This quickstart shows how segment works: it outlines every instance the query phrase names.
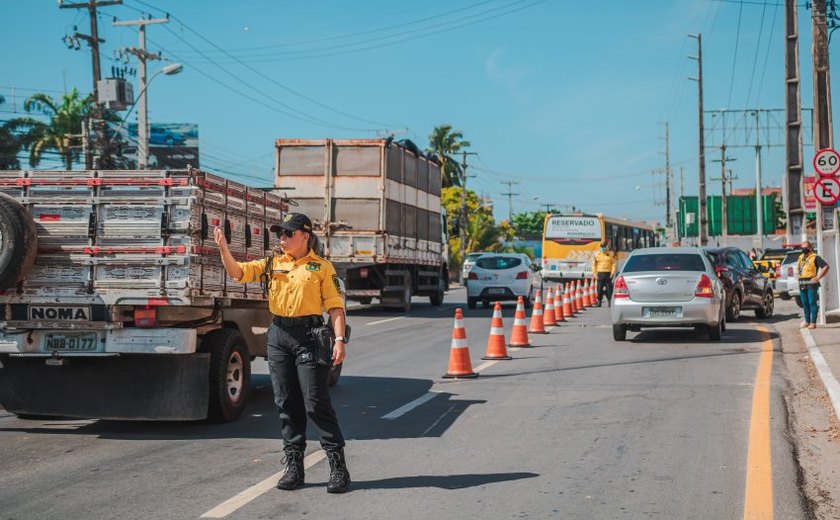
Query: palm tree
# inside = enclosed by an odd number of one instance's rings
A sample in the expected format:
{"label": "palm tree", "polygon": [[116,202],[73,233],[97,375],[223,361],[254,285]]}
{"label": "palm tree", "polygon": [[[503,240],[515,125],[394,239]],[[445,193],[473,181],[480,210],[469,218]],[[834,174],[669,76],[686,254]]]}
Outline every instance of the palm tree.
{"label": "palm tree", "polygon": [[13,132],[17,133],[21,144],[29,153],[29,163],[34,169],[41,161],[44,151],[52,149],[58,152],[64,163],[65,168],[69,170],[80,155],[80,149],[71,145],[72,140],[82,133],[82,124],[94,106],[90,97],[84,97],[74,88],[71,92],[63,95],[59,103],[48,95],[41,93],[36,93],[25,100],[24,109],[28,112],[36,111],[50,118],[48,123],[29,117],[16,118],[8,122],[7,127]]}
{"label": "palm tree", "polygon": [[463,139],[463,133],[459,130],[453,130],[452,125],[440,125],[435,128],[429,137],[430,145],[426,152],[436,156],[442,165],[442,187],[461,186],[462,182],[462,169],[455,156],[462,151],[470,146],[470,142]]}
{"label": "palm tree", "polygon": [[[20,164],[17,155],[20,146],[16,135],[8,128],[8,124],[3,124],[0,128],[0,170],[16,170],[20,168]],[[0,95],[0,105],[6,102],[4,97]]]}

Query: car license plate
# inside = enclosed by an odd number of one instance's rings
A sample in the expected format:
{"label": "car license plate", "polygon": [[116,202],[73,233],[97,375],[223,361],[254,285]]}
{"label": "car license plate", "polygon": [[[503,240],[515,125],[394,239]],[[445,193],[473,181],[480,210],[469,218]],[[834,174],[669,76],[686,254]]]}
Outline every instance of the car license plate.
{"label": "car license plate", "polygon": [[501,294],[505,294],[505,289],[503,288],[489,288],[488,290],[488,294],[497,295]]}
{"label": "car license plate", "polygon": [[45,337],[45,350],[50,351],[95,351],[97,348],[97,335],[94,333],[66,333],[64,334],[47,334]]}
{"label": "car license plate", "polygon": [[673,318],[682,317],[682,307],[643,307],[642,311],[643,317],[656,318]]}

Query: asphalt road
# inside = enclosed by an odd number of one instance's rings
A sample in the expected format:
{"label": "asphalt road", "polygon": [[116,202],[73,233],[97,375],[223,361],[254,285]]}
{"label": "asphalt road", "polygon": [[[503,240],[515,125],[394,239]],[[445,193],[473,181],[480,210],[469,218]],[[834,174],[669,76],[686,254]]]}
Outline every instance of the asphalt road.
{"label": "asphalt road", "polygon": [[[491,518],[639,519],[807,518],[798,491],[794,459],[786,435],[786,415],[776,333],[750,316],[730,326],[721,342],[710,342],[690,329],[630,333],[628,343],[613,342],[607,308],[591,309],[544,335],[531,335],[532,347],[511,352],[515,359],[483,366],[479,379],[445,380],[455,306],[466,301],[463,289],[450,291],[442,308],[417,299],[409,316],[372,307],[350,312],[353,334],[344,373],[332,396],[348,443],[347,459],[354,482],[350,494],[329,496],[324,490],[329,471],[313,433],[308,448],[307,487],[291,493],[272,488],[282,455],[265,362],[254,363],[256,390],[243,418],[231,424],[160,423],[66,420],[23,420],[0,411],[0,519],[196,519],[202,516],[234,519]],[[481,367],[492,310],[464,310],[473,368]],[[509,339],[514,307],[504,306],[505,326]],[[762,365],[769,379],[761,381]]]}

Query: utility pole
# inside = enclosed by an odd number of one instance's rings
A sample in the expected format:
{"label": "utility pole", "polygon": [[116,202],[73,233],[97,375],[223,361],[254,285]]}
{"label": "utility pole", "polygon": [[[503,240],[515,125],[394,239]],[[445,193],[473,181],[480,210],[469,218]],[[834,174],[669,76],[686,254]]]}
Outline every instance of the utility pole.
{"label": "utility pole", "polygon": [[665,204],[666,208],[665,225],[667,232],[673,234],[674,228],[672,210],[672,199],[673,181],[670,160],[669,122],[664,122],[665,132],[665,193]]}
{"label": "utility pole", "polygon": [[755,112],[756,133],[755,156],[756,165],[755,168],[756,196],[757,246],[763,249],[764,239],[763,205],[762,186],[761,155],[760,130],[760,111],[758,108]]}
{"label": "utility pole", "polygon": [[[814,150],[833,148],[828,43],[826,16],[826,0],[814,0],[812,6],[812,43],[814,106]],[[817,248],[821,255],[838,258],[838,235],[835,204],[824,206],[817,200],[816,231]],[[818,320],[819,324],[825,324],[825,309],[834,310],[838,309],[838,276],[836,272],[826,277],[818,290],[820,302]]]}
{"label": "utility pole", "polygon": [[113,26],[138,26],[139,44],[138,48],[127,48],[125,51],[136,56],[139,62],[139,80],[140,92],[138,100],[138,132],[137,155],[137,168],[142,170],[147,168],[148,156],[149,133],[147,99],[147,61],[163,59],[160,54],[150,53],[146,50],[146,25],[168,23],[168,18],[160,19],[142,19],[126,21],[114,21]]}
{"label": "utility pole", "polygon": [[462,151],[462,156],[461,171],[462,175],[461,184],[461,210],[459,231],[460,253],[461,262],[463,263],[465,256],[467,218],[466,207],[467,177],[468,179],[467,168],[467,155],[476,155],[478,153]]}
{"label": "utility pole", "polygon": [[721,180],[721,236],[723,245],[727,245],[728,235],[728,224],[727,201],[727,189],[726,185],[727,181],[731,181],[727,175],[726,165],[727,161],[732,161],[736,159],[731,157],[726,157],[726,145],[722,143],[720,147],[721,155],[720,159],[714,160],[712,161],[721,163],[721,178],[712,178],[711,180]]}
{"label": "utility pole", "polygon": [[58,0],[59,9],[87,9],[89,15],[90,29],[90,35],[80,34],[77,30],[74,34],[74,38],[86,41],[91,51],[92,62],[93,86],[92,90],[93,106],[91,113],[91,126],[95,127],[96,139],[94,144],[96,159],[92,157],[88,147],[84,147],[86,151],[85,158],[86,168],[99,167],[102,158],[107,152],[107,137],[104,132],[106,127],[103,117],[104,107],[98,102],[98,83],[101,78],[101,72],[99,46],[106,41],[98,36],[98,23],[97,8],[106,6],[122,4],[122,0],[89,0],[79,3],[66,4],[63,0]]}
{"label": "utility pole", "polygon": [[785,48],[785,101],[786,123],[786,168],[783,181],[785,200],[784,208],[787,215],[786,236],[788,243],[798,242],[805,237],[805,218],[803,188],[803,156],[802,121],[798,32],[797,0],[785,0],[785,25],[786,29]]}
{"label": "utility pole", "polygon": [[697,56],[688,56],[697,61],[698,69],[698,73],[697,78],[689,78],[697,81],[698,87],[698,109],[699,131],[698,135],[699,147],[699,163],[698,167],[699,185],[698,201],[699,241],[699,246],[705,246],[707,243],[708,232],[707,228],[706,197],[706,186],[704,141],[703,88],[702,63],[702,35],[698,33],[697,35],[688,35],[697,40]]}
{"label": "utility pole", "polygon": [[518,193],[512,193],[512,186],[520,183],[516,181],[503,181],[500,183],[508,185],[508,192],[500,194],[508,197],[509,201],[509,222],[512,223],[512,197],[520,194]]}

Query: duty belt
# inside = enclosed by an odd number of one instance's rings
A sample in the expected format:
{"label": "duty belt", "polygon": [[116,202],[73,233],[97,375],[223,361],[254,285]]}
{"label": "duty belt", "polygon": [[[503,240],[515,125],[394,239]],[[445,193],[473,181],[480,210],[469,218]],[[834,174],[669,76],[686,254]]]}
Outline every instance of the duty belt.
{"label": "duty belt", "polygon": [[284,317],[275,315],[273,318],[273,323],[278,326],[283,327],[292,327],[301,326],[318,327],[324,324],[322,316],[314,315],[299,317]]}

